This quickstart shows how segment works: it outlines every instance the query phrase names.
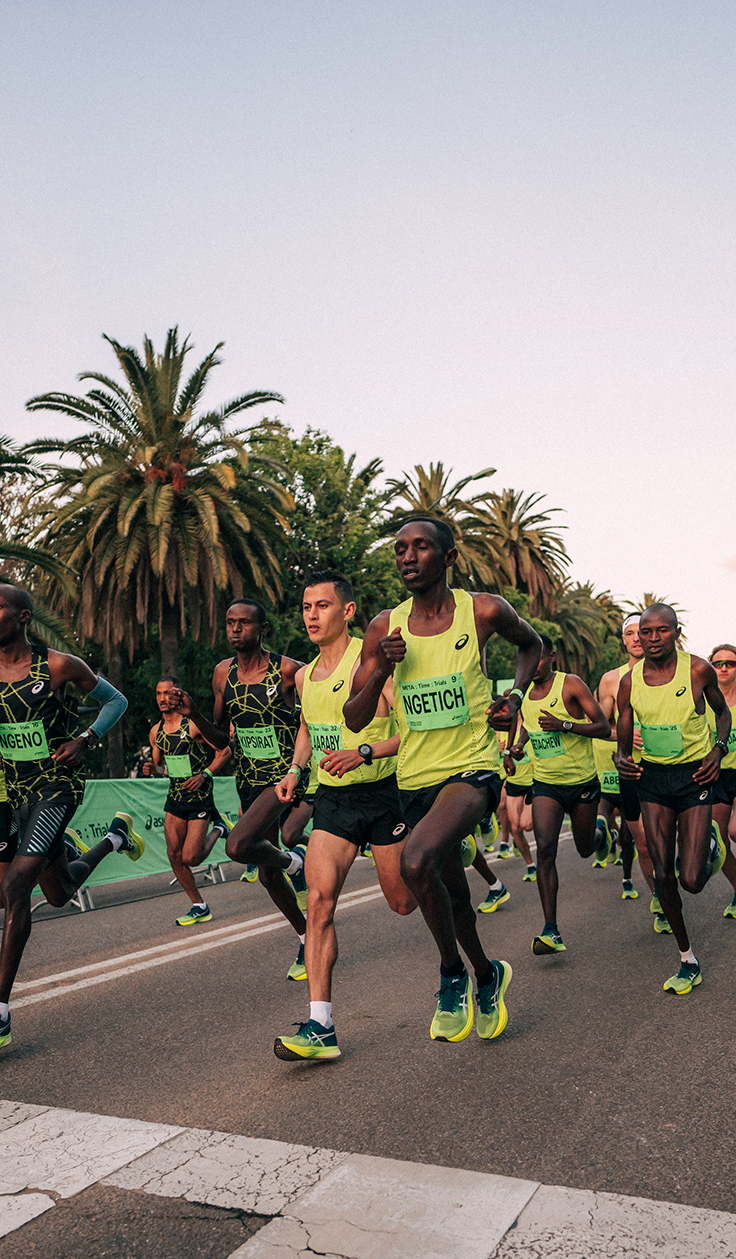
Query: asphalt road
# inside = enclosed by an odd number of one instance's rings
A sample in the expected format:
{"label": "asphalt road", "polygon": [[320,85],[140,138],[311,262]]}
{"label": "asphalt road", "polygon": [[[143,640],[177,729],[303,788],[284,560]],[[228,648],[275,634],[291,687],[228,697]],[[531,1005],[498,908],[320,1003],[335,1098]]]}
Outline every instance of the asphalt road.
{"label": "asphalt road", "polygon": [[[358,894],[337,915],[341,951],[333,1000],[342,1059],[332,1064],[285,1064],[273,1057],[272,1041],[308,1014],[306,984],[287,983],[284,975],[296,952],[291,930],[269,928],[272,905],[259,886],[232,882],[207,889],[215,920],[184,932],[172,920],[185,909],[184,896],[163,896],[81,915],[40,913],[19,976],[24,983],[76,968],[82,973],[57,985],[51,999],[15,1008],[12,1045],[0,1056],[3,1098],[452,1166],[735,1211],[733,1156],[734,973],[736,921],[721,918],[732,892],[721,875],[698,897],[686,897],[686,915],[705,976],[702,985],[685,999],[666,995],[661,984],[680,964],[673,937],[655,937],[642,878],[635,865],[638,902],[621,901],[620,867],[594,872],[566,842],[560,850],[560,925],[569,951],[552,958],[534,958],[529,943],[542,924],[536,885],[521,884],[522,861],[494,862],[513,895],[509,903],[478,921],[489,954],[512,962],[508,1030],[494,1043],[481,1042],[475,1033],[459,1045],[433,1043],[428,1034],[438,982],[437,954],[419,913],[399,920],[380,898],[360,899],[377,882],[370,862],[357,861],[345,891]],[[194,940],[224,944],[174,959],[166,947],[143,957],[163,959],[162,964],[117,974],[135,962],[129,954]],[[235,941],[222,928],[265,918],[267,930]],[[87,976],[110,976],[102,961],[120,958],[113,977],[85,988],[68,987]],[[97,904],[119,900],[126,887],[96,893]],[[486,886],[470,871],[476,904]],[[17,998],[45,989],[19,987]]]}

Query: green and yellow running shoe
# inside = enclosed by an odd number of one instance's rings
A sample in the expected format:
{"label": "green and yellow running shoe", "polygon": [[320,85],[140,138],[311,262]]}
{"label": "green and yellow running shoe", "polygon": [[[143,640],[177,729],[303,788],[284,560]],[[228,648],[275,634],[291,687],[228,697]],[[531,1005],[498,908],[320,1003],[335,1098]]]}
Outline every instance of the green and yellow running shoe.
{"label": "green and yellow running shoe", "polygon": [[6,1020],[0,1020],[0,1049],[10,1044],[12,1039],[11,1032],[11,1017],[9,1012]]}
{"label": "green and yellow running shoe", "polygon": [[611,852],[607,860],[607,865],[616,866],[623,866],[623,860],[621,850],[614,839],[612,843]]}
{"label": "green and yellow running shoe", "polygon": [[528,866],[526,872],[523,877],[522,881],[529,882],[537,882],[537,875],[536,866]]}
{"label": "green and yellow running shoe", "polygon": [[[303,864],[299,870],[288,876],[296,895],[297,904],[302,913],[306,913],[308,897],[308,889],[304,872]],[[298,844],[292,849],[292,853],[299,854],[304,859],[306,852],[306,845]]]}
{"label": "green and yellow running shoe", "polygon": [[492,852],[499,834],[500,827],[496,815],[492,814],[490,817],[482,819],[479,828],[485,851]]}
{"label": "green and yellow running shoe", "polygon": [[474,836],[466,836],[462,841],[461,852],[463,867],[468,868],[472,865],[477,853],[477,846]]}
{"label": "green and yellow running shoe", "polygon": [[86,853],[89,852],[89,848],[82,840],[77,831],[67,826],[64,832],[63,840],[67,858],[67,862],[78,860]]}
{"label": "green and yellow running shoe", "polygon": [[298,953],[296,959],[287,972],[287,980],[300,981],[307,979],[307,972],[304,959],[304,945],[300,943]]}
{"label": "green and yellow running shoe", "polygon": [[736,895],[734,895],[733,899],[723,912],[723,917],[736,919]]}
{"label": "green and yellow running shoe", "polygon": [[650,913],[657,915],[662,914],[662,909],[656,890],[652,895],[650,900],[649,909]]}
{"label": "green and yellow running shoe", "polygon": [[124,812],[116,812],[114,818],[109,827],[109,831],[120,836],[122,840],[120,851],[125,853],[131,861],[138,861],[145,850],[145,843],[142,837],[135,832],[131,815]]}
{"label": "green and yellow running shoe", "polygon": [[721,836],[720,830],[716,821],[711,821],[711,877],[719,872],[722,868],[727,856],[727,848]]}
{"label": "green and yellow running shoe", "polygon": [[240,881],[244,881],[249,883],[253,883],[258,880],[259,869],[257,865],[251,864],[246,864],[243,873],[240,877]]}
{"label": "green and yellow running shoe", "polygon": [[331,1060],[341,1056],[341,1052],[337,1044],[334,1026],[328,1029],[310,1018],[307,1022],[293,1025],[298,1027],[296,1035],[277,1037],[274,1042],[274,1052],[277,1058],[286,1061],[311,1060]]}
{"label": "green and yellow running shoe", "polygon": [[458,1042],[466,1038],[472,1029],[474,1020],[471,982],[466,970],[461,975],[453,977],[441,977],[441,985],[438,994],[438,1007],[431,1024],[430,1035],[432,1039],[447,1042]]}
{"label": "green and yellow running shoe", "polygon": [[234,828],[235,822],[231,821],[217,812],[215,812],[211,820],[210,834],[214,830],[219,830],[222,838],[226,836]]}
{"label": "green and yellow running shoe", "polygon": [[634,889],[632,880],[622,880],[622,899],[638,899],[638,892]]}
{"label": "green and yellow running shoe", "polygon": [[485,899],[478,907],[478,913],[491,913],[496,911],[498,907],[510,899],[510,894],[502,883],[502,888],[494,890],[490,889]]}
{"label": "green and yellow running shoe", "polygon": [[605,868],[612,844],[612,838],[609,826],[605,818],[598,816],[596,823],[596,831],[598,842],[598,846],[594,853],[593,868]]}
{"label": "green and yellow running shoe", "polygon": [[498,857],[502,859],[510,859],[512,855],[510,846],[506,843],[502,842],[499,847],[498,853]]}
{"label": "green and yellow running shoe", "polygon": [[176,920],[176,926],[185,927],[212,920],[212,913],[207,905],[202,906],[193,904],[188,914]]}
{"label": "green and yellow running shoe", "polygon": [[504,995],[513,974],[511,965],[504,961],[492,961],[495,973],[495,982],[477,988],[478,1009],[477,1022],[477,1031],[480,1038],[490,1040],[499,1036],[507,1025],[508,1015],[504,1000]]}
{"label": "green and yellow running shoe", "polygon": [[678,995],[685,995],[702,982],[702,976],[698,961],[693,963],[682,962],[678,972],[664,983],[663,988],[665,992],[672,992]]}
{"label": "green and yellow running shoe", "polygon": [[672,929],[666,917],[663,913],[657,913],[654,919],[654,931],[658,934],[672,934]]}
{"label": "green and yellow running shoe", "polygon": [[558,932],[546,931],[541,935],[535,936],[532,942],[532,952],[537,956],[547,955],[566,951],[566,947],[563,942],[561,936]]}

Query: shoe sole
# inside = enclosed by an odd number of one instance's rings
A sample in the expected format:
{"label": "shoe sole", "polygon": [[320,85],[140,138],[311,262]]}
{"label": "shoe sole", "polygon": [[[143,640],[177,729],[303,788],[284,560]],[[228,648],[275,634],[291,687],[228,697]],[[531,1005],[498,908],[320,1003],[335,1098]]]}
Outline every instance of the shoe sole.
{"label": "shoe sole", "polygon": [[522,881],[532,883],[537,881],[537,877],[535,873],[534,875],[524,875]]}
{"label": "shoe sole", "polygon": [[328,1049],[296,1051],[284,1044],[281,1038],[276,1038],[273,1048],[275,1056],[284,1061],[306,1061],[333,1060],[341,1056],[341,1052],[338,1046]]}
{"label": "shoe sole", "polygon": [[177,926],[186,927],[196,925],[207,922],[212,920],[212,915],[211,913],[205,916],[188,919],[175,920]]}
{"label": "shoe sole", "polygon": [[553,946],[548,945],[541,937],[535,937],[532,942],[531,948],[534,956],[552,955],[567,950],[564,944]]}
{"label": "shoe sole", "polygon": [[84,855],[90,851],[89,847],[83,842],[77,832],[70,828],[66,828],[64,834],[65,837],[70,836],[74,845],[80,854]]}
{"label": "shoe sole", "polygon": [[499,906],[507,902],[510,898],[510,893],[507,892],[506,894],[502,896],[491,905],[486,905],[484,901],[478,908],[478,913],[491,913],[496,911]]}
{"label": "shoe sole", "polygon": [[12,1034],[8,1033],[7,1035],[0,1037],[0,1050],[12,1043]]}
{"label": "shoe sole", "polygon": [[667,922],[665,926],[660,925],[656,919],[654,925],[654,930],[656,934],[673,934],[671,926]]}
{"label": "shoe sole", "polygon": [[[498,1000],[499,1022],[496,1028],[491,1035],[483,1035],[478,1027],[478,1034],[481,1039],[491,1040],[497,1038],[505,1029],[508,1023],[508,1014],[504,1000],[505,993],[513,976],[513,971],[511,965],[505,962],[500,963],[504,968],[504,976],[502,980]],[[481,1017],[479,1013],[479,1022]]]}
{"label": "shoe sole", "polygon": [[258,881],[258,873],[252,875],[245,873],[240,876],[240,881],[244,881],[248,883],[253,883]]}
{"label": "shoe sole", "polygon": [[137,847],[135,853],[125,849],[125,855],[132,861],[138,861],[145,851],[145,841],[134,829],[131,815],[123,812],[116,812],[115,817],[125,821],[128,827],[129,837]]}
{"label": "shoe sole", "polygon": [[663,990],[674,995],[686,995],[691,992],[693,988],[699,985],[702,981],[702,974],[699,973],[692,981],[688,988],[680,989],[670,986],[671,981],[667,980],[663,986]]}
{"label": "shoe sole", "polygon": [[630,892],[626,892],[622,893],[622,899],[629,899],[633,900],[638,899],[638,892],[634,890],[634,891]]}
{"label": "shoe sole", "polygon": [[295,974],[287,973],[287,980],[292,981],[298,982],[306,980],[308,977],[306,970],[304,972],[299,974]]}
{"label": "shoe sole", "polygon": [[723,911],[723,917],[727,919],[736,919],[736,910],[731,911],[730,907]]}

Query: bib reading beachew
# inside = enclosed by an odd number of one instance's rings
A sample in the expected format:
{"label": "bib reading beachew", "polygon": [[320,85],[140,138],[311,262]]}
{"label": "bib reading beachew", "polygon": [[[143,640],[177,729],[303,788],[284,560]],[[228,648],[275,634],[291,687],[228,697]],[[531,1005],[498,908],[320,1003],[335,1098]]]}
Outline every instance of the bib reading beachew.
{"label": "bib reading beachew", "polygon": [[327,723],[308,723],[309,732],[312,749],[314,754],[325,753],[336,750],[343,750],[342,729],[341,724]]}
{"label": "bib reading beachew", "polygon": [[251,728],[237,726],[236,731],[240,746],[244,755],[251,759],[257,760],[266,759],[278,759],[282,756],[276,735],[274,725]]}
{"label": "bib reading beachew", "polygon": [[648,725],[641,723],[641,732],[644,754],[660,757],[676,756],[683,752],[682,730],[680,723]]}
{"label": "bib reading beachew", "polygon": [[169,777],[180,779],[189,779],[192,775],[191,757],[188,755],[165,755],[164,759]]}
{"label": "bib reading beachew", "polygon": [[564,747],[561,733],[557,731],[550,732],[540,731],[529,731],[529,738],[532,744],[535,756],[541,759],[556,757],[564,755]]}
{"label": "bib reading beachew", "polygon": [[48,758],[50,754],[43,722],[39,720],[25,722],[0,724],[0,754],[7,759],[13,761],[38,761]]}
{"label": "bib reading beachew", "polygon": [[469,708],[463,673],[455,673],[441,677],[408,681],[401,680],[399,684],[400,694],[408,727],[412,732],[455,727],[469,722]]}

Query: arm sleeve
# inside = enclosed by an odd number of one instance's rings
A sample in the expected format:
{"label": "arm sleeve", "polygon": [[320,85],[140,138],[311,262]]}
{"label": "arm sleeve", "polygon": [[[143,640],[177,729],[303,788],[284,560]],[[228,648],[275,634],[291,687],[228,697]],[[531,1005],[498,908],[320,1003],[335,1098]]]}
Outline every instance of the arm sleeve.
{"label": "arm sleeve", "polygon": [[96,686],[89,694],[101,703],[101,709],[89,728],[100,737],[106,733],[116,724],[128,707],[128,700],[105,679],[99,678]]}

